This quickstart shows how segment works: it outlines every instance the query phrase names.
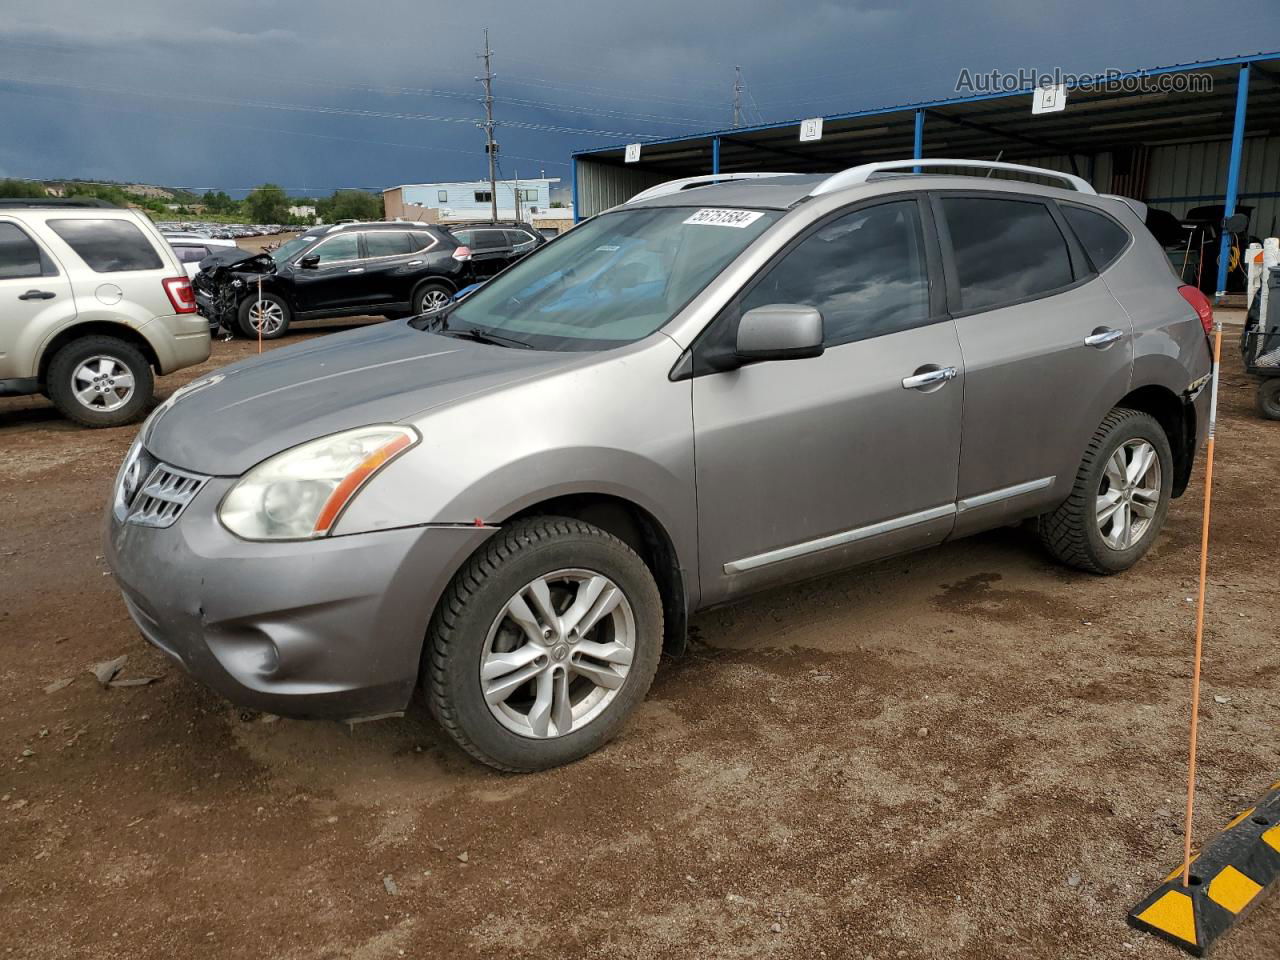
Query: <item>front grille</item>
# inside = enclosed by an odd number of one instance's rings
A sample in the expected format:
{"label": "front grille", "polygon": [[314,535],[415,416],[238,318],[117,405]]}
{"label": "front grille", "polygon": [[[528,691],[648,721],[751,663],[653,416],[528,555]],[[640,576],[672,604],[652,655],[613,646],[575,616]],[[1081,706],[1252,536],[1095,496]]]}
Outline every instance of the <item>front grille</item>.
{"label": "front grille", "polygon": [[127,522],[154,527],[170,527],[207,482],[208,477],[189,472],[158,462],[128,507]]}

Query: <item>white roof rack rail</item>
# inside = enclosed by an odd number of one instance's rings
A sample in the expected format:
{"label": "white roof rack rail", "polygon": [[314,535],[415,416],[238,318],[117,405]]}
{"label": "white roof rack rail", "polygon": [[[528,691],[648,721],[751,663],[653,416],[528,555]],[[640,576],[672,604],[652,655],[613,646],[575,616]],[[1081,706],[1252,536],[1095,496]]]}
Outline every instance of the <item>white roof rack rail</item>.
{"label": "white roof rack rail", "polygon": [[902,170],[930,167],[953,167],[970,168],[989,171],[1001,170],[1060,180],[1079,193],[1097,194],[1092,185],[1080,177],[1050,169],[1004,162],[966,159],[950,159],[920,158],[916,159],[876,162],[865,164],[846,169],[827,178],[810,191],[810,196],[818,196],[868,182],[871,176],[883,171]]}
{"label": "white roof rack rail", "polygon": [[625,201],[629,203],[677,193],[684,190],[728,181],[795,176],[800,174],[771,172],[746,172],[740,173],[711,174],[668,181],[646,189]]}

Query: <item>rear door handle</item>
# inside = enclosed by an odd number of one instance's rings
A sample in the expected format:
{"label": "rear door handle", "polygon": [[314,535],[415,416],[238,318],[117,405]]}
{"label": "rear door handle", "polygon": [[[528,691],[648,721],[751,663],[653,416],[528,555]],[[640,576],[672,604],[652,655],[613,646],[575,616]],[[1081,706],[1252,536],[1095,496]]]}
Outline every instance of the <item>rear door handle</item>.
{"label": "rear door handle", "polygon": [[1095,348],[1104,349],[1124,336],[1123,331],[1112,328],[1102,328],[1100,327],[1088,336],[1084,338],[1084,344]]}
{"label": "rear door handle", "polygon": [[415,266],[422,265],[425,261],[418,259],[407,262],[406,266]]}
{"label": "rear door handle", "polygon": [[18,300],[47,300],[52,299],[57,295],[53,292],[32,289],[18,296]]}
{"label": "rear door handle", "polygon": [[912,375],[905,378],[901,381],[904,389],[914,389],[919,390],[938,385],[942,385],[956,377],[957,371],[955,367],[934,367],[936,368],[919,371]]}
{"label": "rear door handle", "polygon": [[358,267],[356,268],[350,268],[347,272],[351,274],[356,274],[363,273],[366,268]]}

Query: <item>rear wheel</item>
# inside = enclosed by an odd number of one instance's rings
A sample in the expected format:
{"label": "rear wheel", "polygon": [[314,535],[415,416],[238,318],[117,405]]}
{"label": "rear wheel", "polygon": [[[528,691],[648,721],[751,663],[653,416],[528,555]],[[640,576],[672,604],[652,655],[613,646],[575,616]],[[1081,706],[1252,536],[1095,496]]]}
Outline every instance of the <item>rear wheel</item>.
{"label": "rear wheel", "polygon": [[414,292],[413,303],[415,314],[429,313],[447,306],[453,300],[450,291],[442,284],[427,283]]}
{"label": "rear wheel", "polygon": [[1139,560],[1155,541],[1166,517],[1172,489],[1173,468],[1171,448],[1161,425],[1146,412],[1117,407],[1104,419],[1088,446],[1070,496],[1057,509],[1038,518],[1038,532],[1043,545],[1060,562],[1092,573],[1109,574],[1126,570]]}
{"label": "rear wheel", "polygon": [[459,745],[486,764],[512,772],[539,770],[567,763],[593,752],[613,737],[648,690],[657,667],[662,643],[662,605],[654,579],[642,559],[623,542],[596,527],[573,519],[542,517],[520,521],[500,531],[455,575],[430,624],[423,680],[433,713]]}
{"label": "rear wheel", "polygon": [[112,427],[132,422],[141,416],[153,396],[154,380],[149,362],[135,346],[117,338],[105,336],[87,336],[73,341],[60,349],[50,362],[46,377],[46,392],[55,405],[69,419],[89,427]]}
{"label": "rear wheel", "polygon": [[291,320],[291,310],[284,299],[273,293],[264,293],[260,301],[255,291],[238,307],[238,323],[241,333],[245,336],[254,339],[258,338],[260,326],[262,339],[275,339],[281,337],[287,330]]}
{"label": "rear wheel", "polygon": [[1280,377],[1268,377],[1259,382],[1255,396],[1255,402],[1258,413],[1264,418],[1271,420],[1280,420]]}

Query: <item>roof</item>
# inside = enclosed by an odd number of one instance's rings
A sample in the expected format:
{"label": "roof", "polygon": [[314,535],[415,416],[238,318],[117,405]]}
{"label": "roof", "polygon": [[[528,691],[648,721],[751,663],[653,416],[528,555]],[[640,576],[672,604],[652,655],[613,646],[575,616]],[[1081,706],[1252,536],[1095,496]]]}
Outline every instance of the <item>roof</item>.
{"label": "roof", "polygon": [[693,187],[678,192],[633,202],[632,206],[706,206],[710,204],[718,206],[786,210],[806,196],[819,183],[826,179],[825,175],[795,175],[775,178],[730,181]]}
{"label": "roof", "polygon": [[[1224,138],[1230,135],[1234,118],[1238,68],[1246,63],[1254,66],[1246,134],[1280,129],[1280,50],[1115,73],[1090,79],[1129,82],[1176,73],[1203,72],[1213,80],[1213,91],[1128,92],[1085,89],[1082,81],[1070,85],[1066,110],[1032,117],[1030,107],[1031,86],[1009,92],[898,104],[824,116],[822,140],[798,143],[799,119],[644,142],[639,163],[625,165],[633,170],[674,176],[711,169],[713,141],[719,140],[720,172],[767,168],[783,171],[835,170],[865,162],[913,156],[915,111],[925,112],[924,149],[926,156],[990,155],[998,149],[1005,160],[1088,153],[1125,146],[1196,137]],[[622,166],[625,144],[575,152],[574,158]]]}

